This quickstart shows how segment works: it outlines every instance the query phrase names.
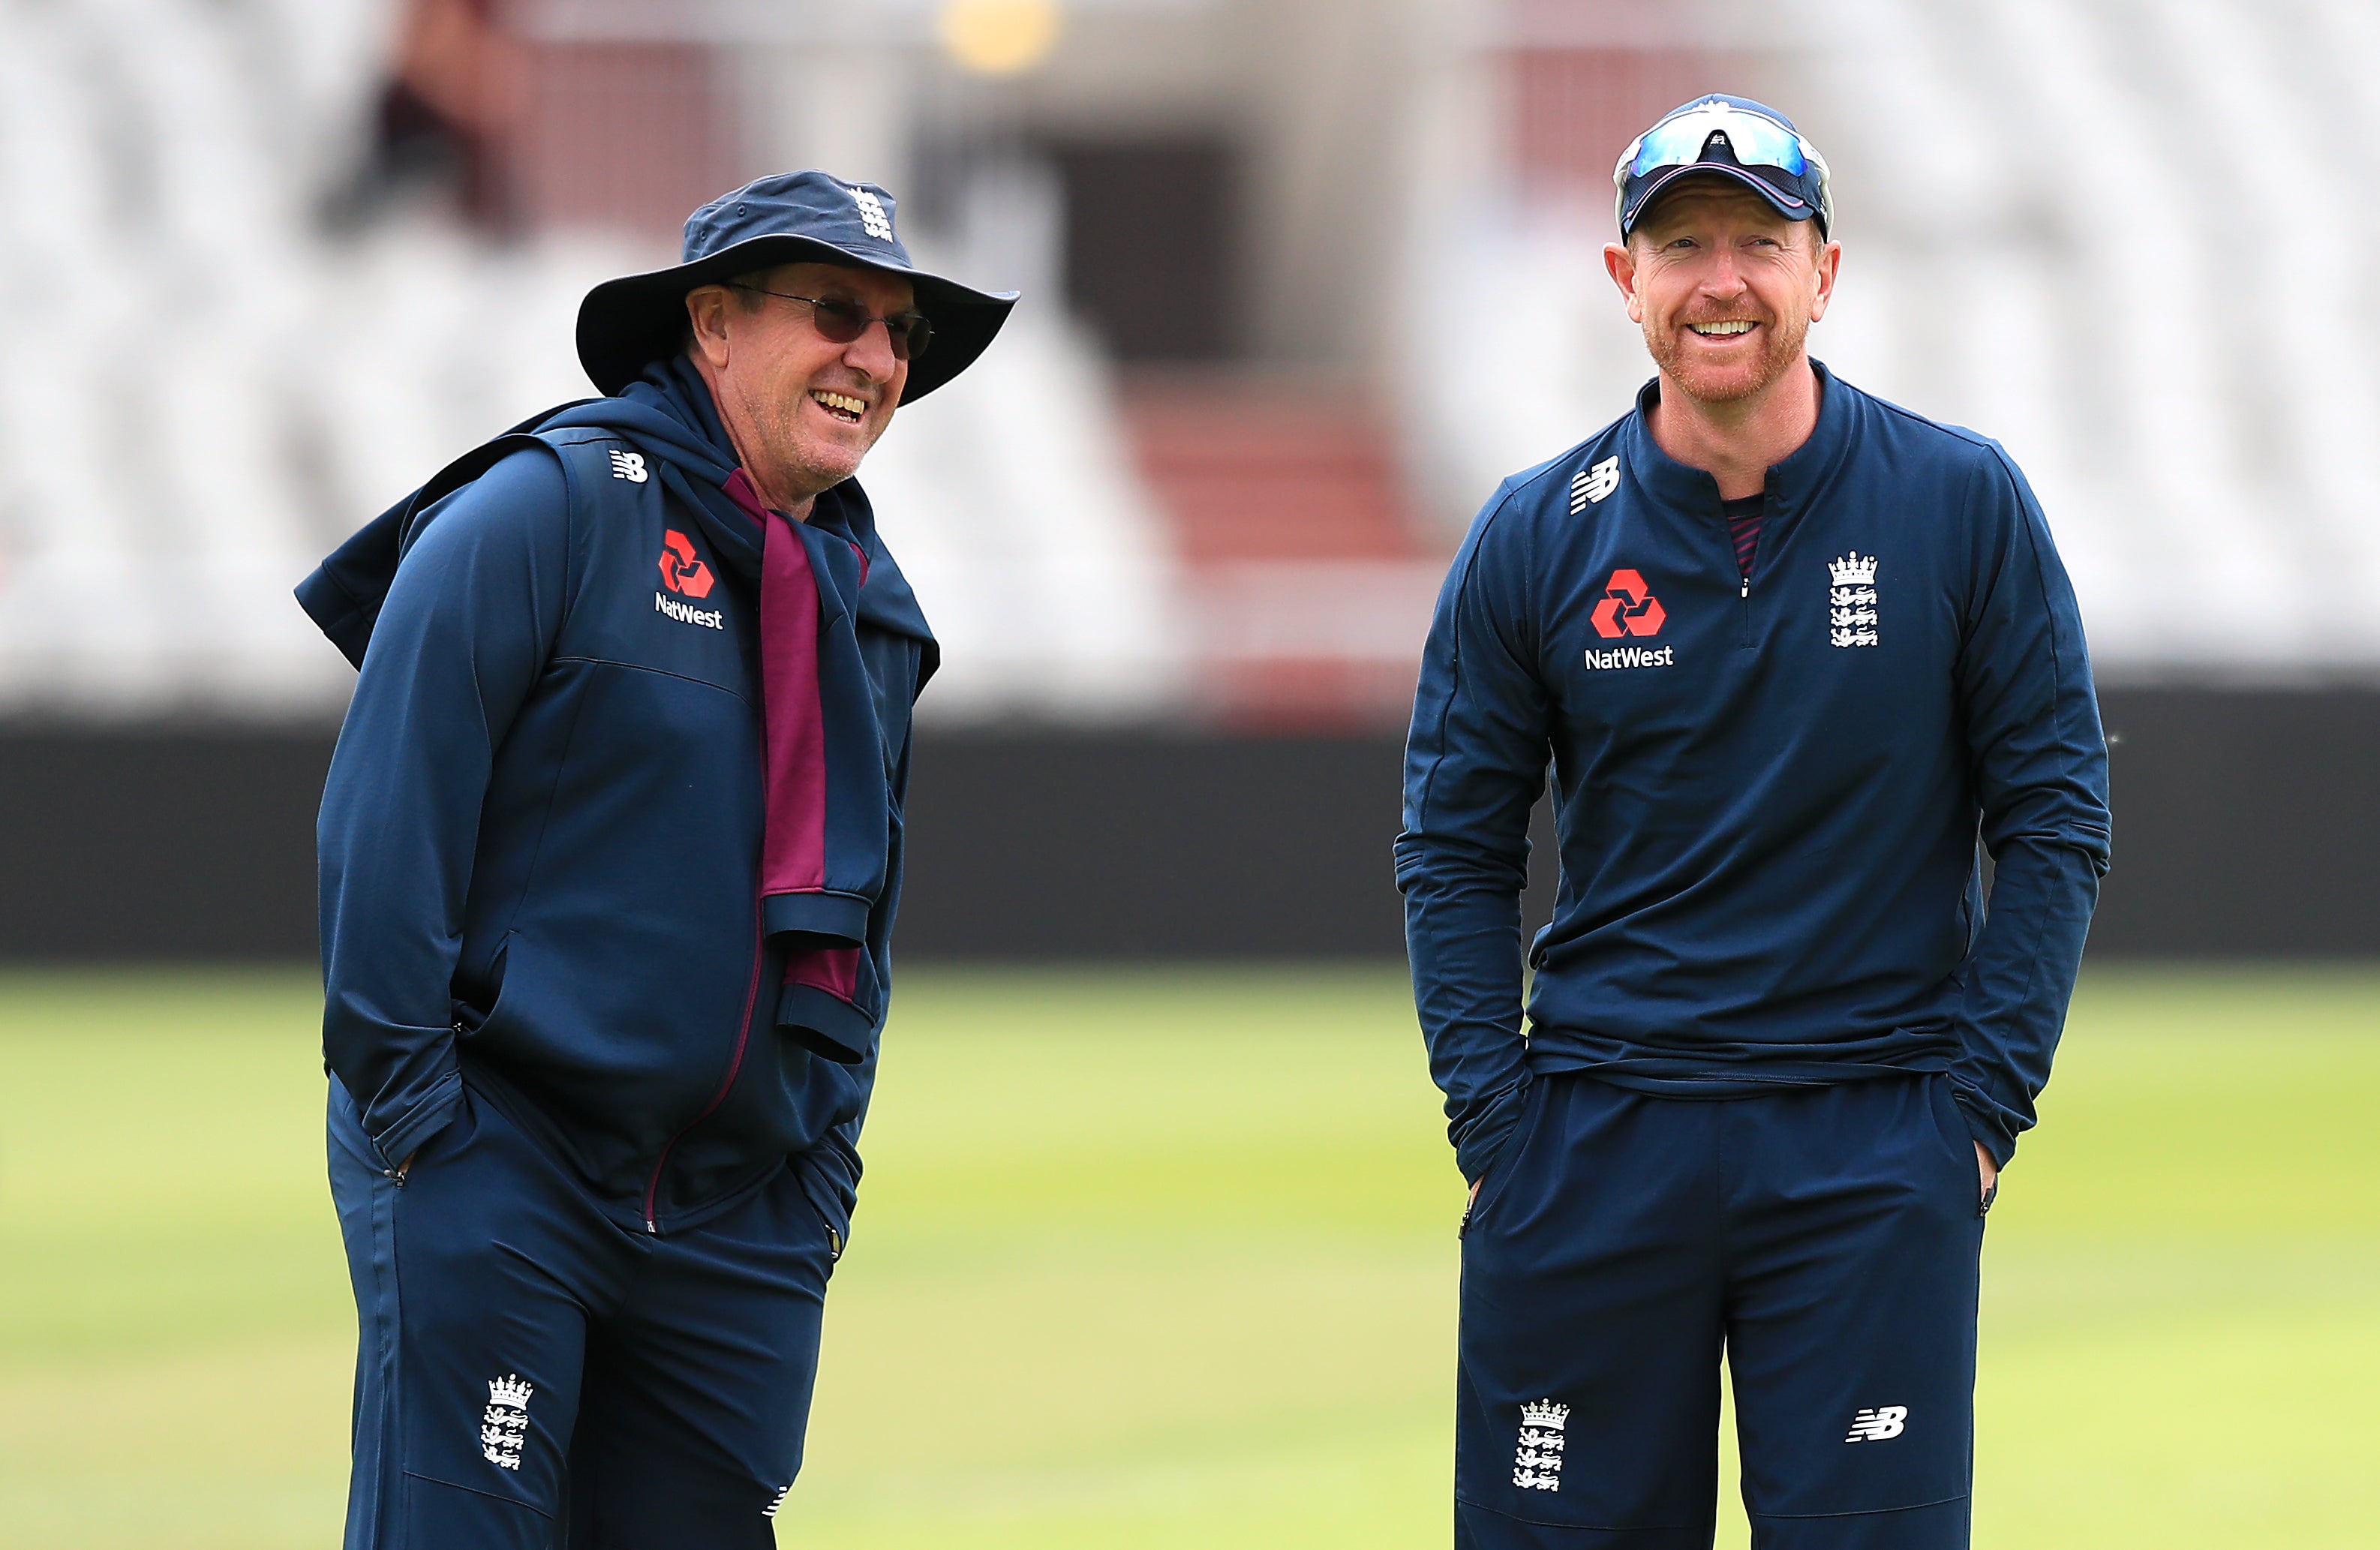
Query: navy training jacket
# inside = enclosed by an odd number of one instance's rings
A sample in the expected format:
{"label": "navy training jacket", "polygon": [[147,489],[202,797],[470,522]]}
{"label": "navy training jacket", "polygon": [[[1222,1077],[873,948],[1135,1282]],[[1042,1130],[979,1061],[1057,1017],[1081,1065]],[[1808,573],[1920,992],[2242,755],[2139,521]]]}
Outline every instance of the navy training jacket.
{"label": "navy training jacket", "polygon": [[[1513,1126],[1531,1072],[1579,1071],[1642,1090],[1712,1097],[1900,1072],[1947,1072],[1973,1136],[2005,1163],[2046,1081],[2109,848],[2106,753],[2077,606],[2033,492],[1998,443],[1876,400],[1819,369],[1822,408],[1811,439],[1768,473],[1754,575],[1740,575],[1715,479],[1663,454],[1648,430],[1658,380],[1631,413],[1563,455],[1505,481],[1474,523],[1439,596],[1422,669],[1405,766],[1404,830],[1395,845],[1417,1005],[1463,1175],[1479,1178]],[[1518,894],[1526,878],[1527,821],[1551,757],[1560,879],[1553,917],[1532,943],[1525,1039]],[[1977,837],[1996,865],[1986,916]]]}
{"label": "navy training jacket", "polygon": [[[477,476],[412,516],[383,601],[329,562],[300,594],[343,648],[362,652],[359,678],[330,770],[319,822],[326,1060],[391,1168],[444,1127],[467,1083],[571,1164],[624,1224],[655,1232],[691,1225],[733,1203],[794,1158],[817,1204],[845,1234],[860,1167],[856,1144],[875,1072],[875,1043],[834,1060],[781,1034],[771,1018],[785,956],[763,933],[759,889],[765,810],[757,582],[726,561],[650,462],[665,446],[584,424],[505,439],[459,465]],[[891,795],[886,880],[865,926],[868,1013],[880,1028],[900,875],[911,708],[938,655],[855,482],[821,494],[812,515],[865,551],[870,606],[857,610],[857,636]],[[598,420],[617,400],[594,400],[565,418]]]}

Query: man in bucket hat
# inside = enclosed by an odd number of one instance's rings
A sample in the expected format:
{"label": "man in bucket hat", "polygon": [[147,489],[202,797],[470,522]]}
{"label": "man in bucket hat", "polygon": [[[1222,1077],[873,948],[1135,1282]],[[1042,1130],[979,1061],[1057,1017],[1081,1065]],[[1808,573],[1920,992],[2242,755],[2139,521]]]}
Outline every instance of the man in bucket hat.
{"label": "man in bucket hat", "polygon": [[693,214],[679,266],[597,286],[580,309],[578,351],[602,397],[550,412],[463,457],[352,539],[298,589],[305,607],[361,671],[325,788],[319,831],[332,1181],[360,1310],[348,1546],[762,1546],[799,1465],[827,1278],[849,1230],[899,892],[911,707],[939,652],[853,474],[898,406],[951,380],[990,345],[1013,302],[917,270],[897,235],[890,193],[808,171],[760,179]]}
{"label": "man in bucket hat", "polygon": [[[2105,752],[2077,606],[2033,492],[1998,444],[1868,397],[1807,357],[1804,338],[1832,296],[1839,259],[1827,164],[1781,114],[1742,98],[1706,97],[1662,118],[1619,162],[1619,241],[1605,259],[1658,370],[1629,415],[1499,490],[1471,528],[1439,601],[1416,698],[1397,862],[1419,1011],[1471,1198],[1463,1227],[1454,1542],[1474,1550],[1707,1550],[1713,1540],[1721,1350],[1732,1377],[1753,1543],[1768,1550],[1949,1550],[1968,1544],[1978,1262],[1985,1209],[2047,1076],[2109,845]],[[1552,766],[1560,876],[1552,921],[1524,951],[1518,910],[1531,809]],[[1998,868],[1985,916],[1977,840]]]}

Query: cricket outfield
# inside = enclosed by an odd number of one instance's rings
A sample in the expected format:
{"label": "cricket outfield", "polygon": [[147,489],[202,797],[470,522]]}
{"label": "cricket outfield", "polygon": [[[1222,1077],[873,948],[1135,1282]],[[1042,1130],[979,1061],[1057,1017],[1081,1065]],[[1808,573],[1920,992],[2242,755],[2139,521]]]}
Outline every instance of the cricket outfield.
{"label": "cricket outfield", "polygon": [[[1447,1544],[1457,1181],[1399,971],[1382,968],[904,974],[867,1141],[868,1173],[852,1249],[835,1278],[808,1465],[780,1520],[781,1541],[868,1550],[1420,1549]],[[1989,1550],[2347,1550],[2380,1520],[2380,969],[2101,969],[2086,975],[2038,1131],[2010,1171],[1986,1243],[1976,1543]],[[310,974],[148,970],[0,974],[0,1543],[15,1550],[319,1550],[338,1538],[353,1317],[323,1181],[316,1000]],[[1744,1542],[1733,1504],[1722,1505],[1721,1545]]]}

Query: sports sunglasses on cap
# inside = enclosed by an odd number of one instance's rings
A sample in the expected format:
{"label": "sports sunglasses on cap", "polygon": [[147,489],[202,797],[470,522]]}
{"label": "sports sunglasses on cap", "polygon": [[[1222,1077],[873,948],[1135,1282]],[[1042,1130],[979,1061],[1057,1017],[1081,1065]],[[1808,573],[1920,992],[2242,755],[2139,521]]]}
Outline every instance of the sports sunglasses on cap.
{"label": "sports sunglasses on cap", "polygon": [[913,311],[879,318],[856,302],[792,295],[744,283],[733,283],[733,288],[807,304],[810,309],[813,325],[820,335],[832,344],[849,344],[857,341],[873,323],[885,323],[895,359],[907,362],[926,354],[934,334],[929,318]]}
{"label": "sports sunglasses on cap", "polygon": [[1633,140],[1615,164],[1613,177],[1618,193],[1617,213],[1623,237],[1629,234],[1652,197],[1676,178],[1692,172],[1719,172],[1747,184],[1789,219],[1816,218],[1823,232],[1831,228],[1834,214],[1828,165],[1815,148],[1781,115],[1742,100],[1713,95],[1674,111]]}

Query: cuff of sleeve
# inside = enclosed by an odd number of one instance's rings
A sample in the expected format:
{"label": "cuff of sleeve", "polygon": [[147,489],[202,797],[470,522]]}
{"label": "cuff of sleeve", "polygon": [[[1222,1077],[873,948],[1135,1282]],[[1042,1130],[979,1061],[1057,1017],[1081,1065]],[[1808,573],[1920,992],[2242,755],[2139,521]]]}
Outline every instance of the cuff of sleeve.
{"label": "cuff of sleeve", "polygon": [[1500,1154],[1523,1115],[1532,1078],[1524,1072],[1519,1082],[1491,1101],[1478,1118],[1454,1140],[1459,1168],[1466,1182],[1475,1182],[1484,1176]]}
{"label": "cuff of sleeve", "polygon": [[817,1054],[842,1064],[861,1064],[872,1049],[877,1031],[876,1020],[845,999],[815,986],[791,982],[784,987],[779,1002],[777,1023],[788,1035]]}
{"label": "cuff of sleeve", "polygon": [[763,900],[763,931],[771,938],[789,932],[822,940],[831,945],[864,944],[871,902],[857,894],[820,890],[768,894]]}
{"label": "cuff of sleeve", "polygon": [[371,1137],[386,1170],[394,1170],[453,1120],[461,1099],[462,1081],[459,1071],[450,1071],[439,1079],[427,1095],[394,1122]]}
{"label": "cuff of sleeve", "polygon": [[1964,1092],[1954,1091],[1953,1096],[1971,1135],[1991,1156],[1996,1169],[2004,1169],[2011,1158],[2016,1145],[2015,1136],[1998,1118],[1983,1109]]}

